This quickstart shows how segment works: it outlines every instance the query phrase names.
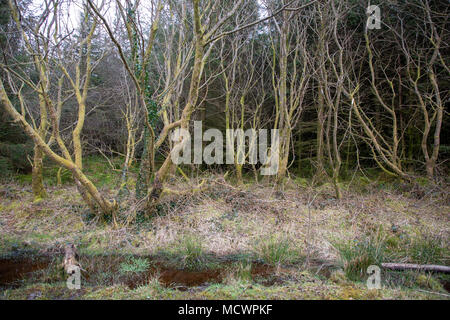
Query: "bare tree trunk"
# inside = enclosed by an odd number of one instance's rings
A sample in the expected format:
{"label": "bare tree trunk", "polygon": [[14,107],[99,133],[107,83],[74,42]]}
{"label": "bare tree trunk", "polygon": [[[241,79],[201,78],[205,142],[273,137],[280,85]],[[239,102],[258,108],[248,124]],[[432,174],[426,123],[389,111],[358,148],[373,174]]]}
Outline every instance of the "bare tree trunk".
{"label": "bare tree trunk", "polygon": [[47,195],[44,185],[43,180],[43,153],[39,147],[36,144],[34,147],[34,152],[32,170],[32,189],[35,201],[46,197]]}
{"label": "bare tree trunk", "polygon": [[324,113],[324,103],[323,90],[322,85],[319,85],[318,99],[317,108],[317,167],[317,174],[322,177],[325,173],[324,164],[324,150],[323,146],[324,138],[324,124],[325,120]]}
{"label": "bare tree trunk", "polygon": [[[189,123],[192,113],[195,109],[198,97],[200,80],[204,62],[204,37],[201,25],[199,7],[199,0],[194,0],[194,19],[195,41],[195,47],[194,64],[190,86],[188,101],[183,110],[180,121],[180,129],[189,130]],[[147,212],[152,213],[154,212],[155,207],[158,203],[163,190],[163,183],[173,164],[170,154],[156,173],[152,184],[149,190],[149,195],[147,201]],[[185,140],[183,140],[175,143],[174,147],[179,147],[182,151],[184,148]]]}

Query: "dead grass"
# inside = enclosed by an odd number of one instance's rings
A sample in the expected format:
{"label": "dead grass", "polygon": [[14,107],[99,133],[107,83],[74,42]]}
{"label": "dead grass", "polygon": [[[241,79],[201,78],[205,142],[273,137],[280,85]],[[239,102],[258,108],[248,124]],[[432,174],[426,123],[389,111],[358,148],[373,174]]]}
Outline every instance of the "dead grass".
{"label": "dead grass", "polygon": [[[68,242],[76,243],[82,253],[117,253],[159,255],[169,252],[184,254],[185,258],[177,261],[202,264],[205,255],[220,257],[237,257],[238,261],[280,259],[282,264],[296,263],[301,266],[328,264],[339,266],[339,253],[333,245],[336,241],[359,241],[382,229],[390,246],[395,249],[404,238],[416,239],[425,234],[438,236],[448,258],[450,230],[450,207],[446,196],[436,194],[436,190],[425,194],[418,198],[411,190],[404,191],[400,188],[380,189],[375,186],[367,187],[370,192],[356,192],[352,186],[345,189],[345,198],[339,202],[335,200],[333,187],[327,184],[313,188],[305,183],[296,183],[291,179],[281,193],[268,184],[248,184],[239,188],[232,186],[220,177],[209,178],[209,188],[205,191],[183,195],[167,194],[158,208],[158,215],[151,220],[137,220],[127,226],[126,221],[137,207],[129,198],[118,215],[121,226],[116,230],[112,224],[93,220],[74,187],[67,185],[60,187],[48,187],[51,197],[34,204],[30,187],[11,183],[0,187],[0,232],[2,239],[0,246],[1,255],[14,250],[14,246],[35,248],[42,251],[50,251]],[[266,294],[265,298],[292,297],[286,291],[296,288],[296,298],[310,295],[303,284],[284,284],[275,288],[254,287],[240,292],[237,287],[245,286],[245,267],[240,276],[232,276],[234,285],[221,284],[202,291],[196,291],[193,297],[258,298]],[[330,281],[324,284],[328,293],[318,294],[323,298],[367,298],[366,292],[359,294],[358,288],[344,288]],[[290,248],[281,248],[277,242],[255,250],[257,243],[266,243],[271,239],[287,239]],[[193,187],[180,180],[173,179],[168,187],[180,190]],[[139,288],[128,294],[145,298],[147,292],[157,290],[153,288]],[[160,297],[187,297],[182,293],[169,293],[161,288]],[[201,249],[194,245],[187,248],[186,239],[193,234]],[[104,288],[103,294],[110,290],[122,298],[122,288]],[[394,291],[381,295],[385,298],[402,298]],[[91,291],[84,297],[94,297],[100,293]],[[430,297],[423,295],[414,293],[413,297]]]}

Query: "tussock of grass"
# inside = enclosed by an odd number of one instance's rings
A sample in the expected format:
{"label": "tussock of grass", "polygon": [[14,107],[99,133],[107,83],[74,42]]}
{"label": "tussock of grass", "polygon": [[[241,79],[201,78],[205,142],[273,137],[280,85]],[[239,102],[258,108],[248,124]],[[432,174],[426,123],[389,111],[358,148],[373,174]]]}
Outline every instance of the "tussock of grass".
{"label": "tussock of grass", "polygon": [[253,247],[253,250],[258,259],[263,260],[266,264],[273,265],[279,265],[292,263],[299,259],[300,257],[297,250],[294,249],[292,245],[292,241],[288,238],[284,236],[273,235],[268,237],[262,237],[256,241]]}
{"label": "tussock of grass", "polygon": [[[346,275],[350,280],[357,281],[363,280],[367,277],[366,272],[367,268],[371,265],[379,265],[383,262],[416,263],[419,264],[448,264],[448,248],[445,247],[445,242],[441,236],[428,233],[424,233],[416,234],[413,238],[407,237],[396,237],[392,236],[388,237],[381,227],[376,234],[367,236],[361,241],[335,241],[334,246],[338,251]],[[397,285],[403,285],[409,287],[413,287],[416,283],[421,273],[415,272],[399,272],[385,271],[386,277],[386,283]]]}
{"label": "tussock of grass", "polygon": [[134,257],[130,257],[126,262],[121,263],[119,270],[121,274],[137,273],[144,272],[149,268],[150,264],[148,260],[146,259]]}
{"label": "tussock of grass", "polygon": [[385,241],[378,235],[376,236],[370,236],[361,241],[356,240],[352,241],[335,242],[334,247],[338,250],[342,264],[343,264],[345,273],[350,280],[359,281],[365,278],[367,269],[370,265],[380,265],[383,261],[385,253]]}
{"label": "tussock of grass", "polygon": [[178,253],[181,255],[182,262],[185,268],[191,269],[195,269],[200,268],[204,261],[204,252],[203,245],[200,239],[191,235],[189,235],[182,238],[179,243]]}
{"label": "tussock of grass", "polygon": [[421,264],[444,264],[448,265],[450,256],[449,255],[448,249],[445,248],[444,243],[442,238],[438,235],[424,234],[426,235],[421,235],[415,238],[408,249],[411,262]]}
{"label": "tussock of grass", "polygon": [[414,290],[420,289],[429,291],[434,292],[448,294],[448,292],[444,289],[443,284],[445,283],[449,283],[450,279],[450,276],[446,274],[435,274],[418,271],[396,271],[384,270],[382,273],[382,277],[383,285],[387,288],[395,289],[399,290],[403,290],[407,288]]}
{"label": "tussock of grass", "polygon": [[157,255],[166,260],[168,264],[180,269],[197,270],[214,268],[216,263],[213,263],[211,255],[205,252],[204,245],[201,239],[197,236],[188,234],[183,236],[176,240],[167,247],[157,252]]}
{"label": "tussock of grass", "polygon": [[244,281],[249,281],[252,279],[252,275],[251,270],[252,266],[251,263],[244,261],[239,263],[236,274],[238,278]]}
{"label": "tussock of grass", "polygon": [[236,282],[247,283],[252,281],[252,266],[251,262],[247,261],[241,261],[231,265],[223,282],[227,284],[235,284]]}

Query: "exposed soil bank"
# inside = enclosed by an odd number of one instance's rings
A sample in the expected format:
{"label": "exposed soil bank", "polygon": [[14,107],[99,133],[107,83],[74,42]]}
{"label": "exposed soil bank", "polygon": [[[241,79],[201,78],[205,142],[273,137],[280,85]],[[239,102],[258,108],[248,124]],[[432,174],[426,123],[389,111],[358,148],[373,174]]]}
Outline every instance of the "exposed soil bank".
{"label": "exposed soil bank", "polygon": [[[164,287],[185,291],[193,287],[201,287],[226,281],[227,277],[244,273],[244,277],[265,286],[272,286],[283,283],[290,268],[281,268],[281,273],[277,272],[277,268],[257,262],[249,263],[243,268],[239,263],[235,264],[229,261],[223,261],[213,268],[197,270],[175,268],[159,258],[148,256],[127,256],[110,254],[112,255],[83,255],[78,258],[82,268],[81,275],[82,287],[106,287],[121,284],[133,289],[146,284],[155,279]],[[6,289],[16,289],[32,283],[54,283],[64,281],[69,277],[64,273],[61,262],[62,257],[57,255],[52,257],[31,255],[29,256],[18,256],[0,259],[0,292]],[[125,272],[121,269],[124,264],[129,263],[131,259],[145,260],[148,264],[146,268],[135,272]],[[328,267],[320,268],[316,271],[326,278],[330,278],[330,271]],[[449,281],[440,279],[441,285],[450,293]],[[315,265],[312,269],[318,268]]]}
{"label": "exposed soil bank", "polygon": [[[145,271],[125,273],[120,271],[120,264],[128,261],[129,257],[109,255],[105,256],[84,256],[80,257],[82,269],[82,283],[86,286],[111,285],[122,283],[133,289],[148,282],[155,277],[164,286],[185,290],[190,287],[196,287],[213,283],[221,283],[231,270],[231,263],[224,263],[215,269],[192,270],[169,267],[162,262],[150,257],[138,257],[150,261],[149,266]],[[38,281],[40,276],[32,277],[38,273],[53,275],[45,277],[48,282],[64,281],[67,277],[64,273],[57,257],[52,260],[48,258],[36,258],[17,257],[10,259],[0,259],[0,290],[7,288],[17,288],[23,285],[28,278],[28,283]],[[249,275],[253,280],[262,279],[262,284],[271,285],[277,281],[273,279],[274,267],[258,263],[252,263],[249,268]]]}
{"label": "exposed soil bank", "polygon": [[42,270],[47,268],[49,264],[49,260],[47,259],[15,258],[11,259],[0,259],[0,289],[3,287],[10,287],[15,288],[20,287],[22,283],[26,278],[30,277],[32,273],[37,271]]}

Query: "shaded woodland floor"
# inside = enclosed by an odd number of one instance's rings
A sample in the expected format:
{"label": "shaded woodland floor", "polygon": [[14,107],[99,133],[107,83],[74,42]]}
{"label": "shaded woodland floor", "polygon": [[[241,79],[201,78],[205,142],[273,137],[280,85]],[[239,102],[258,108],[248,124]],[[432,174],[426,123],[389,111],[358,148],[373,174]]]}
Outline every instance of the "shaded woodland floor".
{"label": "shaded woodland floor", "polygon": [[[139,212],[132,196],[124,196],[116,227],[110,220],[102,221],[91,214],[67,176],[60,187],[55,185],[51,167],[47,172],[48,198],[34,202],[27,174],[18,177],[0,186],[0,299],[449,299],[449,275],[418,272],[398,272],[382,270],[382,290],[367,290],[365,269],[370,265],[391,262],[450,265],[450,207],[449,188],[420,181],[412,185],[389,179],[369,179],[358,175],[343,184],[344,200],[336,201],[332,184],[312,184],[311,179],[289,179],[281,192],[265,181],[257,184],[250,181],[239,188],[219,175],[205,177],[208,188],[183,194],[167,193],[158,208],[158,215],[150,219]],[[82,270],[81,290],[67,290],[62,266],[63,248],[66,243],[74,243],[79,251]],[[96,183],[103,182],[102,192],[115,198],[116,173],[103,167],[98,161],[87,161],[86,170]],[[187,190],[192,186],[175,175],[167,186],[172,190]]]}

